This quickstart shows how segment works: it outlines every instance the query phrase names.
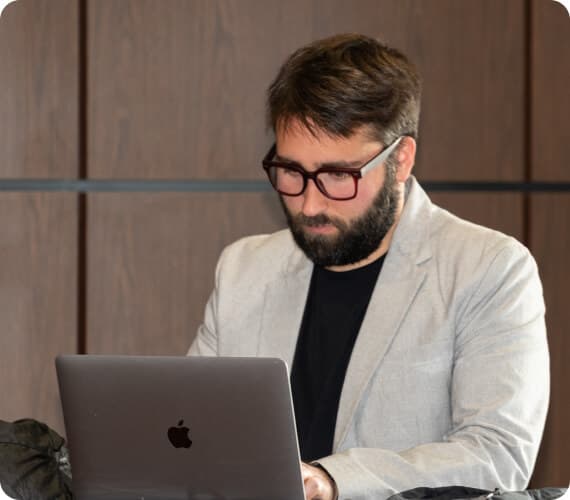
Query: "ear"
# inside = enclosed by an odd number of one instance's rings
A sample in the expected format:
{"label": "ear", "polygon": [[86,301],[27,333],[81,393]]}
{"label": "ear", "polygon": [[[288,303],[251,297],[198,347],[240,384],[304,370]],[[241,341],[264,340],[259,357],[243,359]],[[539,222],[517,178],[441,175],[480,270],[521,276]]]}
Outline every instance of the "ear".
{"label": "ear", "polygon": [[405,136],[397,149],[396,157],[397,155],[398,166],[396,172],[396,179],[398,182],[405,183],[411,174],[412,169],[415,163],[416,145],[415,139],[409,136]]}

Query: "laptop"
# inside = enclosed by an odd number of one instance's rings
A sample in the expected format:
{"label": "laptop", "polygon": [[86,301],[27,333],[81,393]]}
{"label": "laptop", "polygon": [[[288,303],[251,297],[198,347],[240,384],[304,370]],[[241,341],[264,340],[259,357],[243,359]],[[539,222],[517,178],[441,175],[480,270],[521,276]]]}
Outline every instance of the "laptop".
{"label": "laptop", "polygon": [[287,365],[281,359],[255,358],[63,355],[56,358],[56,365],[71,463],[74,498],[81,500],[182,499],[197,500],[305,500]]}

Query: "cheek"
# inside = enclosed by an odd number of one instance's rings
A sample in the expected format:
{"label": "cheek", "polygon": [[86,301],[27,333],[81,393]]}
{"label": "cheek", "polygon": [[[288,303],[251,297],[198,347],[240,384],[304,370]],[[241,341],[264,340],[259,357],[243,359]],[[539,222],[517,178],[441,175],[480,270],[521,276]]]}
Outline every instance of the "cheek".
{"label": "cheek", "polygon": [[374,171],[370,172],[367,176],[360,180],[358,187],[358,194],[356,200],[360,200],[360,199],[369,201],[375,197],[378,192],[382,189],[384,185],[385,177],[379,169],[375,169]]}
{"label": "cheek", "polygon": [[368,186],[360,186],[357,197],[352,201],[351,206],[351,211],[355,214],[360,214],[367,210],[371,205],[377,193],[376,190]]}
{"label": "cheek", "polygon": [[383,176],[379,178],[371,175],[368,179],[359,181],[358,192],[357,197],[353,201],[355,207],[359,207],[360,210],[369,208],[378,194],[383,189],[384,185],[383,183],[384,179]]}
{"label": "cheek", "polygon": [[351,221],[358,218],[368,209],[369,203],[364,202],[364,201],[357,198],[350,203],[350,206],[345,206],[344,210],[340,210],[339,213],[342,214],[342,218],[346,221]]}
{"label": "cheek", "polygon": [[300,212],[302,208],[302,196],[292,197],[282,196],[282,202],[284,206],[288,212],[294,215]]}

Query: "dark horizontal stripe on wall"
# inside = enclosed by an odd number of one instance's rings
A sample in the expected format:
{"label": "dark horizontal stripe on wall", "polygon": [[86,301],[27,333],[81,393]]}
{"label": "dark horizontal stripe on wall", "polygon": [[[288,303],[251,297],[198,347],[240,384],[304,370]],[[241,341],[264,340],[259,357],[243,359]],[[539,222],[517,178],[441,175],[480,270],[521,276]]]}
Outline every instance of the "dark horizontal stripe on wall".
{"label": "dark horizontal stripe on wall", "polygon": [[[93,192],[266,192],[272,190],[267,181],[227,180],[80,180],[0,179],[0,191],[20,192],[25,191],[52,191],[86,193]],[[422,185],[427,191],[436,192],[459,192],[464,191],[487,192],[570,192],[570,182],[469,182],[423,181]]]}
{"label": "dark horizontal stripe on wall", "polygon": [[265,181],[256,181],[234,180],[227,181],[219,180],[206,181],[200,180],[30,180],[20,180],[11,179],[7,180],[0,180],[0,191],[60,191],[85,193],[90,192],[257,192],[270,191],[272,187]]}
{"label": "dark horizontal stripe on wall", "polygon": [[442,181],[426,181],[419,183],[428,191],[468,191],[491,192],[520,192],[524,193],[537,192],[570,192],[570,182],[464,182]]}

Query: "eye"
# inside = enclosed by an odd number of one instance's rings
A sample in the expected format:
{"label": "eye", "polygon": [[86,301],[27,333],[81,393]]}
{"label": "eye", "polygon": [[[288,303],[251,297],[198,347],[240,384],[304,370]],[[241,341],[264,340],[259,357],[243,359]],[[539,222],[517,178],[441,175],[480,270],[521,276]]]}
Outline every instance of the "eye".
{"label": "eye", "polygon": [[340,181],[344,181],[350,179],[352,177],[350,173],[342,171],[333,171],[331,172],[327,172],[326,174],[329,180],[338,182]]}
{"label": "eye", "polygon": [[281,167],[280,172],[281,170],[282,175],[290,177],[296,178],[301,176],[301,173],[296,170],[289,168],[285,167]]}

